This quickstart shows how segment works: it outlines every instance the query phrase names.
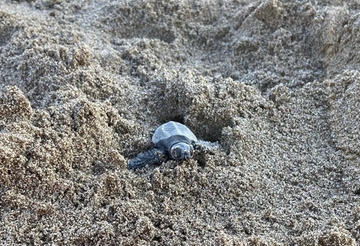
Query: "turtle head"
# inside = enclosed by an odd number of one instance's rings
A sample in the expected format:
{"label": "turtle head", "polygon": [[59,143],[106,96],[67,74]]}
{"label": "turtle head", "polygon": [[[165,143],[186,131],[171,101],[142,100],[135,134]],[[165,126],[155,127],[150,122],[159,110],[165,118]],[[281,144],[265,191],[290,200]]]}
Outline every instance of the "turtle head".
{"label": "turtle head", "polygon": [[177,160],[188,159],[192,157],[194,151],[193,146],[185,143],[180,142],[173,145],[170,150],[170,155],[171,159]]}

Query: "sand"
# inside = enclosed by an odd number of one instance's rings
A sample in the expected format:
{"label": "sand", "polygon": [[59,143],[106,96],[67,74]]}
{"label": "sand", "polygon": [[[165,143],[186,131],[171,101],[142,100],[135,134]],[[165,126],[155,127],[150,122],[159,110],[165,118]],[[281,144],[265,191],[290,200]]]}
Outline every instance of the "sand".
{"label": "sand", "polygon": [[[360,22],[358,1],[304,1],[268,0],[202,1],[182,0],[178,1],[40,0],[2,0],[0,7],[0,244],[5,245],[337,245],[360,245]],[[169,161],[159,166],[149,166],[134,171],[127,169],[127,161],[138,153],[151,148],[151,133],[161,124],[171,120],[184,123],[201,139],[220,142],[222,149],[213,154],[182,162]]]}

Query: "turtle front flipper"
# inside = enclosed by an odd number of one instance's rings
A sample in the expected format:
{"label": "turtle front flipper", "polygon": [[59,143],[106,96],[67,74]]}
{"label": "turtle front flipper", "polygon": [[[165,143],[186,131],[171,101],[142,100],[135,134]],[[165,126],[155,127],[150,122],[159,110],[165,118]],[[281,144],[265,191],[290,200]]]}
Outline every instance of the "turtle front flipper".
{"label": "turtle front flipper", "polygon": [[145,152],[139,153],[136,157],[130,160],[129,159],[128,168],[130,169],[134,169],[141,168],[149,164],[160,164],[168,159],[168,158],[165,153],[165,152],[160,149],[155,148]]}
{"label": "turtle front flipper", "polygon": [[210,153],[212,154],[215,152],[213,151],[219,150],[221,146],[220,145],[218,142],[212,142],[200,140],[199,140],[195,142],[194,143],[193,145],[195,150],[198,151],[206,153]]}

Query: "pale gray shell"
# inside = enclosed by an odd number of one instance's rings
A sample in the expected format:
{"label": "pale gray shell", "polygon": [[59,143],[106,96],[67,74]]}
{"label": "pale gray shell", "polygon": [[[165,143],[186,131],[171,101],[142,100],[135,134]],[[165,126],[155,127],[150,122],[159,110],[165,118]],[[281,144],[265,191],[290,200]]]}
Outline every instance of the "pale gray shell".
{"label": "pale gray shell", "polygon": [[177,136],[182,136],[187,138],[192,142],[197,142],[197,138],[196,137],[189,128],[182,124],[177,122],[170,121],[158,127],[153,135],[152,140],[153,143],[156,144],[163,140],[169,139],[169,138]]}

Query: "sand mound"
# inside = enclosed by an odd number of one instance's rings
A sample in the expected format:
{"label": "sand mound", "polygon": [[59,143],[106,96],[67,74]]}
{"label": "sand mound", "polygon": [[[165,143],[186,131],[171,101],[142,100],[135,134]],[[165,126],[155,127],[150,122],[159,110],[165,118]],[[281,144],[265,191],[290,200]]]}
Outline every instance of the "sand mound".
{"label": "sand mound", "polygon": [[[97,1],[32,0],[28,1],[4,1],[0,3],[0,176],[1,244],[121,245],[357,245],[360,241],[360,92],[358,16],[360,5],[353,0],[344,5],[326,1],[316,4],[311,1],[140,1]],[[223,148],[213,155],[204,155],[202,159],[182,162],[169,161],[157,167],[151,166],[135,171],[127,170],[127,160],[151,147],[150,134],[159,124],[172,120],[187,124],[200,139],[220,142]]]}

